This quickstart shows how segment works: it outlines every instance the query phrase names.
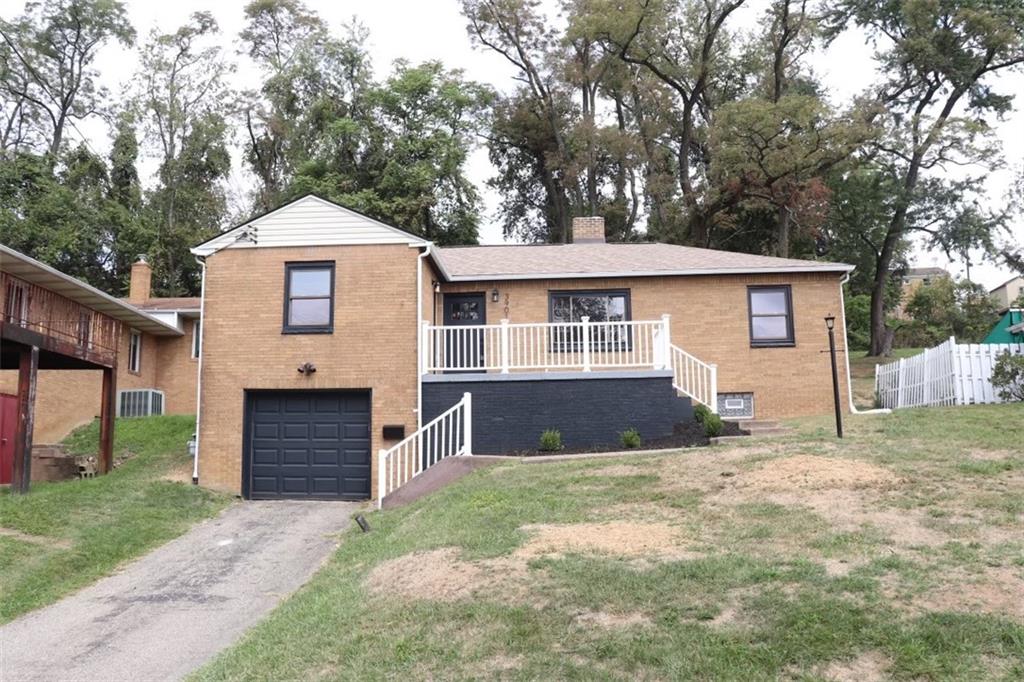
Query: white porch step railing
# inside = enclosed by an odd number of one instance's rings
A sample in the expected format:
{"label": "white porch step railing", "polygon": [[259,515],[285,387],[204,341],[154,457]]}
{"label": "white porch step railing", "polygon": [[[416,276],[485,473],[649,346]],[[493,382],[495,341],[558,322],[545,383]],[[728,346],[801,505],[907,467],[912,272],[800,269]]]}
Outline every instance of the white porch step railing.
{"label": "white porch step railing", "polygon": [[669,365],[670,331],[668,314],[658,321],[592,322],[586,316],[576,323],[510,323],[507,319],[496,325],[435,326],[423,323],[423,343],[421,351],[421,372],[507,372],[522,370],[546,371],[621,368],[644,368],[667,369]]}
{"label": "white porch step railing", "polygon": [[382,505],[383,499],[430,467],[443,459],[454,456],[472,456],[472,396],[465,392],[458,403],[388,450],[381,449],[378,454],[378,508]]}
{"label": "white porch step railing", "polygon": [[670,360],[673,373],[673,387],[693,400],[710,408],[714,413],[718,413],[717,396],[717,365],[703,362],[691,354],[674,345],[670,345]]}

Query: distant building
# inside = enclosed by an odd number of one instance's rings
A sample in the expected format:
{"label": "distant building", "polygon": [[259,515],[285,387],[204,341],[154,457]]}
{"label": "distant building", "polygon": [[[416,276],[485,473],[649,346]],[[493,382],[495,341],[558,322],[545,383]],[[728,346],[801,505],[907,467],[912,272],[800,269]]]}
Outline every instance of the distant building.
{"label": "distant building", "polygon": [[990,294],[1001,311],[1007,310],[1021,295],[1024,290],[1024,276],[1015,276],[997,287],[991,290]]}
{"label": "distant building", "polygon": [[910,316],[905,312],[905,308],[919,288],[923,286],[929,286],[936,280],[941,278],[950,279],[951,277],[948,271],[939,267],[928,267],[924,268],[909,268],[902,277],[901,301],[893,315],[900,319],[906,319]]}

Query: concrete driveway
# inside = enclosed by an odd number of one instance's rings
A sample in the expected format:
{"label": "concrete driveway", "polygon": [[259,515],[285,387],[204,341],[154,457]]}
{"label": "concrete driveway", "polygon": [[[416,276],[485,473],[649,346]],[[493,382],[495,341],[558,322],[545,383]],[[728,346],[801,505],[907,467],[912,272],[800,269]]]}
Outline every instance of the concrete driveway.
{"label": "concrete driveway", "polygon": [[290,593],[305,583],[337,546],[337,533],[347,527],[359,503],[278,501],[235,503],[216,518],[203,523],[109,577],[49,607],[30,613],[0,628],[0,680],[85,680],[179,680],[235,641]]}

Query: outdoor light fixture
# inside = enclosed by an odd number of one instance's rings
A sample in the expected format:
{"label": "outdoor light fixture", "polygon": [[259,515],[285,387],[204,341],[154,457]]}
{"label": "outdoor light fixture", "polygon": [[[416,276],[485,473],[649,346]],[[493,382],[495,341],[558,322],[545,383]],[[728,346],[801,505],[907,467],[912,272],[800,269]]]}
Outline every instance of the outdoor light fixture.
{"label": "outdoor light fixture", "polygon": [[843,438],[843,431],[842,416],[840,402],[837,364],[834,327],[836,317],[830,313],[824,319],[828,331],[829,343],[829,350],[831,363],[834,405],[835,412],[837,437]]}
{"label": "outdoor light fixture", "polygon": [[315,365],[309,362],[306,362],[298,367],[297,370],[300,374],[303,374],[308,376],[316,372],[316,369]]}
{"label": "outdoor light fixture", "polygon": [[439,281],[435,280],[434,279],[432,283],[433,285],[433,290],[435,294],[440,293],[441,289]]}
{"label": "outdoor light fixture", "polygon": [[491,301],[494,303],[498,303],[500,299],[500,297],[499,292],[497,288],[494,288],[491,293]]}

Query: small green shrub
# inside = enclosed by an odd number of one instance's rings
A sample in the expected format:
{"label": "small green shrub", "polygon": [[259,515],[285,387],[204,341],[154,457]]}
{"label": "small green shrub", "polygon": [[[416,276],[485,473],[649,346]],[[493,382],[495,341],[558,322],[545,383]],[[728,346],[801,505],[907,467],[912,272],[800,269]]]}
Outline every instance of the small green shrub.
{"label": "small green shrub", "polygon": [[708,437],[718,437],[723,431],[724,425],[720,416],[709,412],[704,418],[703,422],[704,426],[705,434]]}
{"label": "small green shrub", "polygon": [[620,441],[623,446],[628,449],[640,448],[642,441],[639,432],[634,428],[629,428],[620,434]]}
{"label": "small green shrub", "polygon": [[1004,351],[998,358],[993,368],[991,379],[992,386],[997,390],[1000,397],[1007,401],[1019,401],[1024,400],[1024,355],[1011,355],[1009,351]]}
{"label": "small green shrub", "polygon": [[709,407],[705,405],[701,404],[697,404],[693,409],[694,417],[699,423],[704,423],[707,416],[713,414]]}
{"label": "small green shrub", "polygon": [[553,429],[548,429],[541,434],[540,441],[540,445],[539,449],[542,451],[556,451],[561,450],[563,446],[560,431]]}

